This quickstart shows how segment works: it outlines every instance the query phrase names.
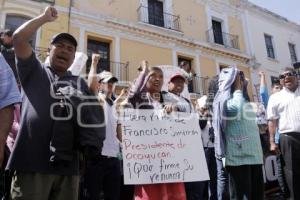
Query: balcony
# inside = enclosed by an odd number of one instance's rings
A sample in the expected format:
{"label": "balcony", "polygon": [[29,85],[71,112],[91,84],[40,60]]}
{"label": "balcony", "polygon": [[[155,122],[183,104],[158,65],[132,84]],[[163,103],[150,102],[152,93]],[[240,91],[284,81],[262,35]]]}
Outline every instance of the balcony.
{"label": "balcony", "polygon": [[198,94],[203,95],[207,94],[208,88],[209,77],[201,77],[198,75],[194,75],[192,79],[193,90],[192,93],[194,93]]}
{"label": "balcony", "polygon": [[149,24],[177,31],[180,31],[180,17],[176,15],[173,15],[168,13],[162,12],[164,13],[157,13],[153,15],[149,16],[148,7],[142,6],[142,5],[138,8],[137,12],[138,12],[139,21]]}
{"label": "balcony", "polygon": [[118,78],[119,82],[120,83],[124,82],[128,82],[129,80],[129,62],[124,63],[120,62],[118,62],[110,61],[110,69],[112,70],[110,70],[114,75],[115,76]]}
{"label": "balcony", "polygon": [[211,43],[222,45],[227,48],[231,48],[240,50],[239,42],[239,38],[238,35],[234,35],[227,33],[221,32],[219,33],[213,30],[213,29],[209,29],[211,30],[206,31],[207,40],[210,44]]}
{"label": "balcony", "polygon": [[30,0],[33,1],[44,3],[48,3],[54,5],[55,4],[55,0]]}

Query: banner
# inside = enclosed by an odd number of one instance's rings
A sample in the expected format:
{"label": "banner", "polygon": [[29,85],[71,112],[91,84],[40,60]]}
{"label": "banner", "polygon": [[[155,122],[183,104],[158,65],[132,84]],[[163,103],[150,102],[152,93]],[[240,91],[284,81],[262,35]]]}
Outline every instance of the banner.
{"label": "banner", "polygon": [[120,118],[122,126],[122,135],[123,160],[124,180],[125,184],[149,184],[162,183],[189,182],[209,180],[209,176],[203,148],[201,134],[197,114],[183,113],[175,113],[167,114],[162,110],[145,110],[125,109],[121,114]]}

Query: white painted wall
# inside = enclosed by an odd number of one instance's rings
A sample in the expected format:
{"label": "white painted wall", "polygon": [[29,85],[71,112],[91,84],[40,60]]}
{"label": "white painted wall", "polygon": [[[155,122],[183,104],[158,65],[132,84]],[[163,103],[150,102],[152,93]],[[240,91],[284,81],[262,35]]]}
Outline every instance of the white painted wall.
{"label": "white painted wall", "polygon": [[[292,25],[287,24],[281,20],[274,17],[269,16],[265,16],[265,14],[260,14],[250,9],[246,12],[246,16],[248,27],[248,32],[251,45],[251,54],[256,57],[256,62],[262,64],[258,70],[264,70],[267,74],[267,82],[269,89],[271,86],[271,81],[270,76],[278,76],[281,71],[286,67],[292,67],[291,62],[292,63],[288,46],[289,41],[290,42],[296,45],[296,52],[298,60],[300,60],[300,27],[299,25],[298,30]],[[274,45],[276,59],[274,60],[268,58],[265,44],[264,33],[273,36],[273,47]],[[254,72],[254,84],[257,84],[258,78],[257,73]]]}

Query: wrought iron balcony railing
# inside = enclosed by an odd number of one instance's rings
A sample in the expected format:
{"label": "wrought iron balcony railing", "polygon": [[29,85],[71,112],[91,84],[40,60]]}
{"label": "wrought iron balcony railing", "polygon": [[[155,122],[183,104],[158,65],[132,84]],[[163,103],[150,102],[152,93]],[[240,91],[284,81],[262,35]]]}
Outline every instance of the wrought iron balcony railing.
{"label": "wrought iron balcony railing", "polygon": [[192,79],[193,91],[191,92],[203,95],[207,94],[208,90],[209,77],[201,77],[197,75],[194,75]]}
{"label": "wrought iron balcony railing", "polygon": [[149,13],[148,9],[149,8],[141,5],[140,6],[137,11],[138,13],[139,21],[146,23],[173,30],[180,31],[180,17],[177,15],[173,15],[168,13],[162,12],[164,13],[155,13],[153,14]]}
{"label": "wrought iron balcony railing", "polygon": [[238,35],[234,35],[227,33],[215,31],[213,29],[209,29],[206,33],[207,39],[208,42],[217,44],[222,45],[228,48],[240,49],[239,43],[239,39]]}
{"label": "wrought iron balcony railing", "polygon": [[30,1],[42,2],[49,3],[53,5],[55,4],[55,0],[32,0]]}
{"label": "wrought iron balcony railing", "polygon": [[110,70],[114,75],[115,76],[118,78],[119,82],[128,82],[129,80],[129,62],[124,63],[118,62],[110,61],[110,69],[112,70]]}
{"label": "wrought iron balcony railing", "polygon": [[[114,76],[118,78],[119,82],[125,82],[129,81],[129,62],[124,63],[107,60],[100,60],[97,67],[97,73],[101,73],[103,71],[110,71]],[[87,76],[89,72],[91,64],[91,59],[90,57],[87,61],[86,66],[86,70],[85,72]]]}

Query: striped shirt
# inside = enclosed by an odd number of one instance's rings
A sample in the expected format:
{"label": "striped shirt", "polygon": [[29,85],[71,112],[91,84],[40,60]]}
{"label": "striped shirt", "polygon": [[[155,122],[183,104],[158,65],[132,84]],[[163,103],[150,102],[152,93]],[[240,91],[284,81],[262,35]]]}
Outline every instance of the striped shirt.
{"label": "striped shirt", "polygon": [[4,107],[18,103],[20,103],[22,101],[15,77],[12,70],[9,66],[5,60],[5,59],[1,53],[0,54],[0,109],[4,108]]}
{"label": "striped shirt", "polygon": [[260,142],[259,131],[255,121],[256,117],[251,104],[245,101],[242,91],[238,90],[233,94],[232,98],[227,101],[225,108],[227,118],[226,123],[225,131],[226,147],[225,165],[228,166],[252,165],[259,164],[263,164],[263,156],[261,144]]}
{"label": "striped shirt", "polygon": [[280,120],[279,121],[279,132],[281,133],[298,132],[300,133],[300,88],[298,87],[296,91],[292,92],[286,88],[284,88],[279,92],[272,95],[270,97],[267,110],[267,115],[269,120],[276,119]]}

